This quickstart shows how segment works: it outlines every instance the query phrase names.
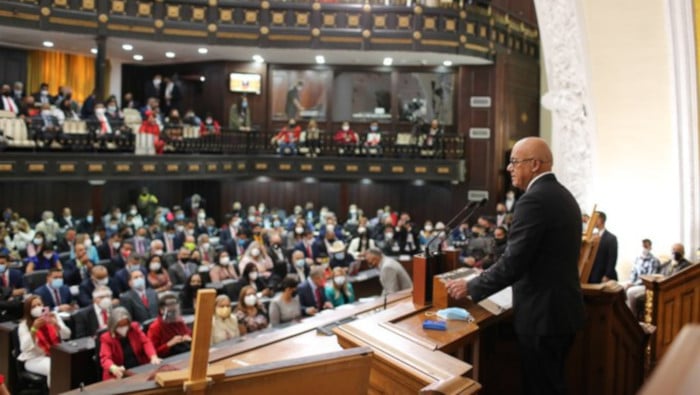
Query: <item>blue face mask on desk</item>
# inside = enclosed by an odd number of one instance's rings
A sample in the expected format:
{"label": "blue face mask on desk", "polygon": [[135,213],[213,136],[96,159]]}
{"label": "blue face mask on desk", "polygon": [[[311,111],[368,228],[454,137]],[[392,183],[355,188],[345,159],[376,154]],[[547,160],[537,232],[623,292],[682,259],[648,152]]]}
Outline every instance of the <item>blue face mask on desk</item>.
{"label": "blue face mask on desk", "polygon": [[442,309],[437,311],[436,315],[440,318],[444,320],[456,320],[471,321],[472,318],[469,312],[463,308],[455,307],[449,307],[451,308]]}

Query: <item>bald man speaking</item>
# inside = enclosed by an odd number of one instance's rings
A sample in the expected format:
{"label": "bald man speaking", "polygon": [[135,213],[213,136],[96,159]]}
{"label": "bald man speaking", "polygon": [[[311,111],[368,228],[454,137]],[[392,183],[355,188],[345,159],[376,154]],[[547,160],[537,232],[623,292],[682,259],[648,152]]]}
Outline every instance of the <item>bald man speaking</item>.
{"label": "bald man speaking", "polygon": [[576,332],[584,325],[584,308],[577,266],[581,240],[580,209],[572,194],[558,182],[551,170],[553,159],[548,145],[541,138],[526,138],[517,142],[512,151],[508,170],[511,176],[513,185],[524,192],[516,204],[506,249],[499,261],[479,276],[468,282],[455,280],[447,284],[449,294],[456,299],[468,297],[477,302],[508,286],[513,285],[514,325],[521,355],[524,394],[566,394],[565,375],[565,362]]}

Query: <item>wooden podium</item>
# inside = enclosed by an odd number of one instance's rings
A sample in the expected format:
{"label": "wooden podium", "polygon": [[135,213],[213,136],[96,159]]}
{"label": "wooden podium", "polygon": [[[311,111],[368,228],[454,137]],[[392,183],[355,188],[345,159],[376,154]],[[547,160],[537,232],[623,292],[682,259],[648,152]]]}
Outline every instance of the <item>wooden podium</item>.
{"label": "wooden podium", "polygon": [[418,254],[414,255],[413,260],[413,303],[419,306],[426,306],[432,304],[434,276],[447,272],[452,271],[459,267],[458,260],[459,252],[453,249],[449,249],[432,255]]}

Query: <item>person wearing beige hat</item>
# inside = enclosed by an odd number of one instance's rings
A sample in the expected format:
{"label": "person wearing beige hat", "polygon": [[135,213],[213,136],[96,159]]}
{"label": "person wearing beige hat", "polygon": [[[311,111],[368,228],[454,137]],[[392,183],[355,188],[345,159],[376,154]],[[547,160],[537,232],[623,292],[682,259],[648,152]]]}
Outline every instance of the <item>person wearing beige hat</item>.
{"label": "person wearing beige hat", "polygon": [[346,247],[345,243],[339,240],[337,240],[329,247],[328,251],[330,259],[330,267],[333,269],[337,267],[349,267],[354,259],[351,254],[346,252]]}

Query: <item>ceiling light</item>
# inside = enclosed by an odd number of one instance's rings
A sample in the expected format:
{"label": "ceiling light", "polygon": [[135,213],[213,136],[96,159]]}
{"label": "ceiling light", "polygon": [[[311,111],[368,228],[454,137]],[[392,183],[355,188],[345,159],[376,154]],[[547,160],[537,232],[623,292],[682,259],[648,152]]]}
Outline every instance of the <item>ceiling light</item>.
{"label": "ceiling light", "polygon": [[447,67],[448,67],[452,66],[453,62],[449,60],[445,60],[444,62],[443,60],[443,65]]}
{"label": "ceiling light", "polygon": [[43,44],[44,47],[50,48],[54,47],[54,43],[50,41],[44,41]]}
{"label": "ceiling light", "polygon": [[204,82],[206,81],[206,77],[204,76],[200,76],[199,80],[201,81],[199,82]]}
{"label": "ceiling light", "polygon": [[133,54],[133,59],[137,61],[141,61],[145,58],[143,56],[139,54],[135,54],[134,56]]}
{"label": "ceiling light", "polygon": [[166,58],[175,58],[176,54],[174,52],[170,51],[169,51],[165,53]]}
{"label": "ceiling light", "polygon": [[91,48],[90,52],[93,54],[98,54],[98,49],[96,48]]}
{"label": "ceiling light", "polygon": [[317,64],[324,64],[325,62],[325,57],[322,55],[316,55],[315,59]]}
{"label": "ceiling light", "polygon": [[202,48],[198,48],[198,53],[201,54],[206,54],[208,53],[208,49],[207,48],[201,47]]}
{"label": "ceiling light", "polygon": [[130,44],[123,44],[122,47],[122,49],[126,51],[130,51],[133,50],[133,46]]}
{"label": "ceiling light", "polygon": [[384,57],[383,64],[385,66],[391,66],[393,63],[393,59],[390,57],[386,57],[385,59]]}
{"label": "ceiling light", "polygon": [[253,61],[257,63],[262,63],[264,62],[264,58],[261,56],[257,54],[256,54],[252,56]]}

